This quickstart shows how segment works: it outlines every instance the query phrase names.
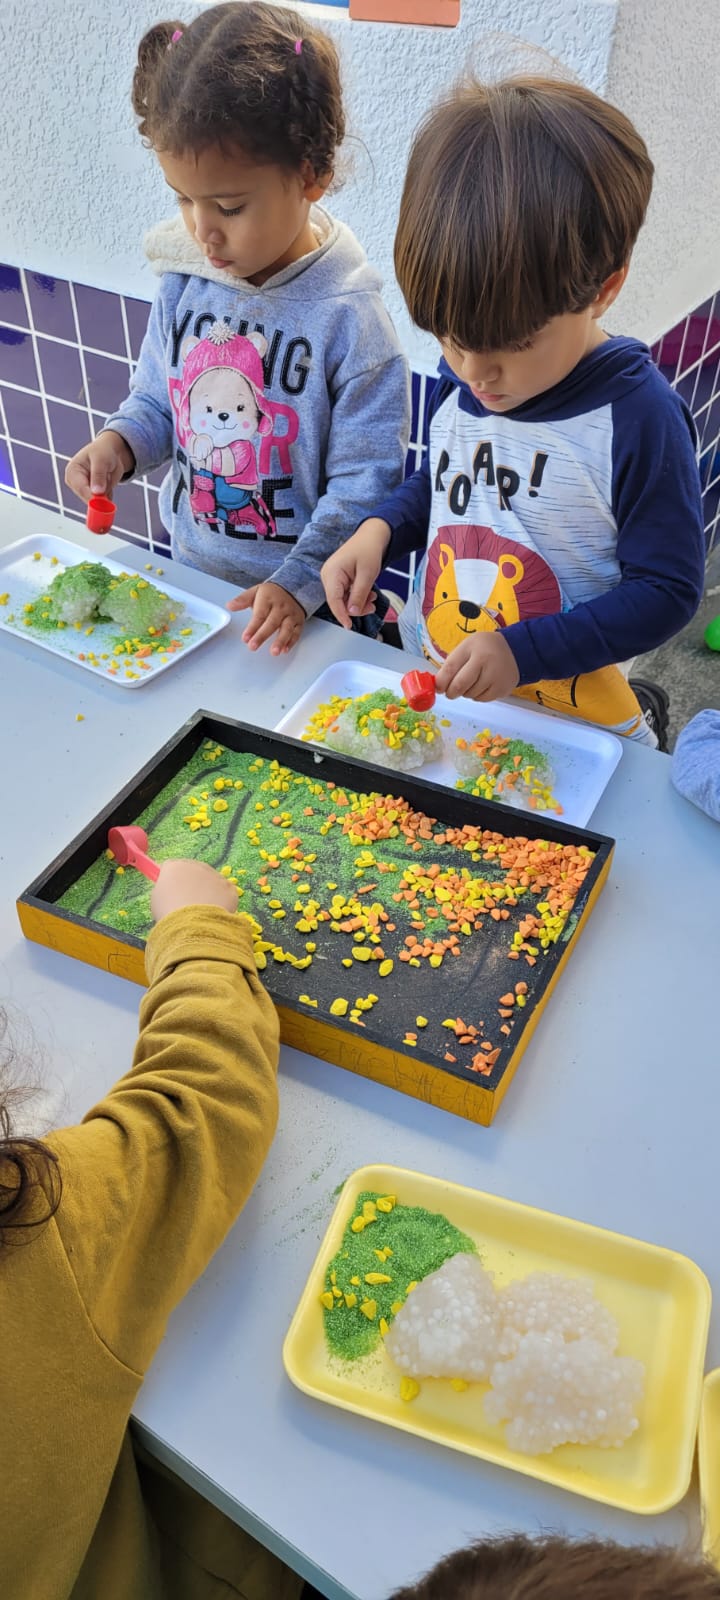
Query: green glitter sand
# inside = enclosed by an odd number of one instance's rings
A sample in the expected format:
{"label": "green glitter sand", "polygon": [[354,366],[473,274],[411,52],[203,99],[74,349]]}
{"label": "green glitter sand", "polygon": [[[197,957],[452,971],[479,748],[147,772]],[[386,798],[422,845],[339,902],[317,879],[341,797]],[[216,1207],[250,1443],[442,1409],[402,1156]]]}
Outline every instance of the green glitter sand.
{"label": "green glitter sand", "polygon": [[[405,1301],[409,1284],[420,1281],[457,1253],[476,1253],[475,1243],[451,1223],[443,1214],[430,1212],[424,1208],[396,1204],[389,1214],[380,1214],[359,1233],[352,1232],[352,1219],[361,1216],[365,1202],[377,1202],[380,1197],[376,1192],[366,1191],[358,1195],[339,1250],[327,1266],[324,1290],[332,1294],[333,1287],[357,1297],[357,1305],[349,1307],[337,1296],[332,1310],[323,1309],[324,1329],[328,1345],[333,1354],[346,1361],[354,1361],[371,1353],[378,1345],[382,1336],[379,1324],[382,1317],[390,1326],[394,1316],[392,1305]],[[360,1310],[360,1304],[368,1298],[376,1302],[376,1316],[371,1322]],[[367,1285],[364,1276],[380,1272],[391,1278],[389,1284]],[[393,1251],[383,1264],[375,1253],[387,1246]],[[360,1287],[350,1283],[353,1277],[361,1278]]]}
{"label": "green glitter sand", "polygon": [[[255,756],[207,741],[134,821],[147,831],[150,855],[159,861],[187,856],[207,862],[238,886],[239,913],[250,918],[256,961],[275,999],[313,1017],[344,1018],[343,1027],[365,1031],[366,1040],[400,1050],[417,1047],[418,1056],[444,1066],[448,1052],[458,1068],[488,1076],[511,1034],[514,1041],[528,1019],[541,968],[535,964],[559,937],[575,902],[570,891],[563,916],[553,918],[545,901],[560,870],[587,871],[592,852],[540,841],[523,869],[524,884],[507,883],[517,842],[474,827],[458,834],[387,797],[359,795]],[[152,926],[149,885],[137,871],[119,868],[105,851],[59,899],[63,910],[144,940]],[[499,998],[516,978],[525,978],[524,1002],[500,1032]],[[364,809],[379,806],[388,837],[372,838],[364,828]],[[531,952],[528,969],[509,966],[507,956],[520,950]],[[447,1017],[465,1019],[456,1032],[445,1032]],[[539,929],[523,944],[526,917]]]}

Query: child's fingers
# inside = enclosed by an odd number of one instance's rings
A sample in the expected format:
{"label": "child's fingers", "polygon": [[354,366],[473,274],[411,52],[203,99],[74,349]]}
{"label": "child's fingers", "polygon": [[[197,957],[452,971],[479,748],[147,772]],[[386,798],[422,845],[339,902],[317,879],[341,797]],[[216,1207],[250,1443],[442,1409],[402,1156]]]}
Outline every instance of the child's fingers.
{"label": "child's fingers", "polygon": [[90,464],[87,452],[83,451],[68,462],[65,473],[65,482],[68,488],[80,498],[86,505],[92,492],[105,493],[105,486],[96,491],[90,487]]}
{"label": "child's fingers", "polygon": [[322,570],[322,579],[328,605],[336,620],[344,627],[348,629],[352,628],[352,621],[347,608],[348,597],[352,582],[352,574],[339,564],[335,567],[329,563]]}
{"label": "child's fingers", "polygon": [[283,612],[281,607],[271,601],[264,600],[262,595],[256,603],[251,621],[242,635],[243,639],[250,649],[255,650],[267,641],[277,630],[283,618]]}
{"label": "child's fingers", "polygon": [[277,635],[273,642],[270,653],[275,656],[286,653],[297,643],[301,635],[304,619],[287,615],[283,618],[277,631]]}
{"label": "child's fingers", "polygon": [[360,559],[357,563],[355,574],[350,593],[347,607],[350,617],[364,616],[372,613],[375,608],[371,598],[374,584],[379,572],[375,563]]}
{"label": "child's fingers", "polygon": [[244,591],[243,591],[228,602],[226,609],[232,612],[236,612],[252,608],[258,591],[258,584]]}
{"label": "child's fingers", "polygon": [[457,692],[453,687],[457,676],[468,660],[469,654],[467,640],[453,650],[439,668],[436,675],[436,693],[447,695],[452,698]]}

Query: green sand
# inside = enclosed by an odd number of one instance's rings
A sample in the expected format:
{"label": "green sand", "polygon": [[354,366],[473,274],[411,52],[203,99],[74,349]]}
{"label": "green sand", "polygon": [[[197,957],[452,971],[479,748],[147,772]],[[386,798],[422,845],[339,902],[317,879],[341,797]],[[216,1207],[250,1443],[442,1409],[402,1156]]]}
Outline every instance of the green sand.
{"label": "green sand", "polygon": [[[476,1245],[442,1214],[429,1212],[424,1208],[396,1204],[389,1214],[378,1213],[377,1219],[358,1233],[352,1232],[352,1219],[362,1215],[364,1202],[378,1202],[379,1194],[367,1190],[358,1195],[339,1250],[327,1266],[324,1290],[332,1294],[333,1288],[357,1297],[357,1305],[349,1307],[336,1296],[333,1309],[322,1309],[327,1344],[334,1354],[349,1362],[365,1356],[376,1348],[381,1338],[380,1318],[391,1325],[394,1315],[392,1306],[406,1299],[408,1286],[435,1271],[448,1259],[458,1253],[476,1253]],[[387,1284],[366,1284],[365,1276],[379,1272],[392,1280]],[[370,1320],[360,1309],[361,1302],[375,1301],[375,1316]],[[382,1263],[375,1252],[389,1246],[393,1254]],[[361,1278],[360,1287],[351,1283],[352,1277]]]}
{"label": "green sand", "polygon": [[[459,955],[432,967],[426,958],[411,966],[407,960],[407,936],[441,938],[447,934],[446,908],[426,889],[417,909],[393,899],[407,871],[418,873],[436,865],[444,873],[462,873],[475,893],[502,896],[506,874],[498,857],[497,834],[482,835],[474,854],[444,839],[445,825],[435,824],[420,856],[402,833],[367,846],[343,834],[340,795],[353,806],[366,800],[252,755],[206,743],[135,820],[148,832],[150,854],[159,860],[188,855],[205,861],[238,883],[239,911],[252,919],[257,962],[276,1001],[292,1003],[312,1016],[338,1017],[338,1003],[346,1002],[345,1027],[365,1028],[367,1038],[443,1063],[450,1047],[460,1067],[469,1066],[478,1044],[460,1046],[443,1025],[444,1019],[461,1016],[503,1053],[530,1016],[546,953],[540,950],[535,968],[507,960],[519,922],[543,900],[544,888],[515,889],[519,901],[503,921],[485,920],[458,937]],[[59,900],[64,909],[123,933],[145,938],[152,927],[149,883],[131,868],[121,869],[104,853]],[[527,1008],[511,1019],[510,1035],[500,1036],[499,996],[519,977],[528,984]],[[347,931],[341,924],[380,905],[385,906],[394,930],[381,929],[379,945],[368,930]],[[407,1047],[405,1031],[414,1031],[418,1045]],[[385,960],[370,959],[375,949],[381,949]]]}

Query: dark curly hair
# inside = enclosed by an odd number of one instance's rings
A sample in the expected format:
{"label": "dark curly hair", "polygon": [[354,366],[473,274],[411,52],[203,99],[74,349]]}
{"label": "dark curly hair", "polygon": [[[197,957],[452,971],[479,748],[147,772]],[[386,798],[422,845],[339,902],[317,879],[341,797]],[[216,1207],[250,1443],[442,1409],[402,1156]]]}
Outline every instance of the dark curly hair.
{"label": "dark curly hair", "polygon": [[626,1547],[609,1540],[591,1538],[574,1541],[557,1536],[532,1539],[520,1534],[480,1542],[445,1558],[420,1582],[397,1591],[390,1600],[619,1600],[710,1600],[720,1600],[720,1573],[702,1559],[668,1547]]}
{"label": "dark curly hair", "polygon": [[9,1041],[8,1022],[6,1014],[0,1010],[0,1250],[9,1244],[27,1242],[30,1236],[28,1230],[42,1227],[57,1212],[62,1192],[62,1179],[55,1154],[40,1140],[27,1136],[14,1136],[12,1129],[11,1108],[34,1092],[27,1085],[19,1089],[11,1079],[11,1067],[14,1075],[14,1053]]}
{"label": "dark curly hair", "polygon": [[338,55],[331,39],[294,11],[253,0],[240,4],[235,0],[203,11],[188,27],[177,21],[160,22],[148,31],[140,43],[131,96],[142,136],[151,147],[177,155],[201,151],[213,145],[240,150],[252,159],[297,171],[306,161],[317,179],[333,174],[336,151],[346,133]]}

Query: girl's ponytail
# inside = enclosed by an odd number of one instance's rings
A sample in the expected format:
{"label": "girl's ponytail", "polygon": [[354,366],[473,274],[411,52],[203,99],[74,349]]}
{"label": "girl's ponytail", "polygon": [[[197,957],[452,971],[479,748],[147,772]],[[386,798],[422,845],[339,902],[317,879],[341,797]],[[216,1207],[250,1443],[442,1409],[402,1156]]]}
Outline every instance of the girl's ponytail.
{"label": "girl's ponytail", "polygon": [[142,38],[138,50],[138,56],[132,82],[132,106],[139,120],[139,131],[143,137],[148,136],[146,120],[149,101],[159,73],[166,64],[168,51],[179,43],[186,30],[185,25],[177,21],[163,21],[150,28]]}

